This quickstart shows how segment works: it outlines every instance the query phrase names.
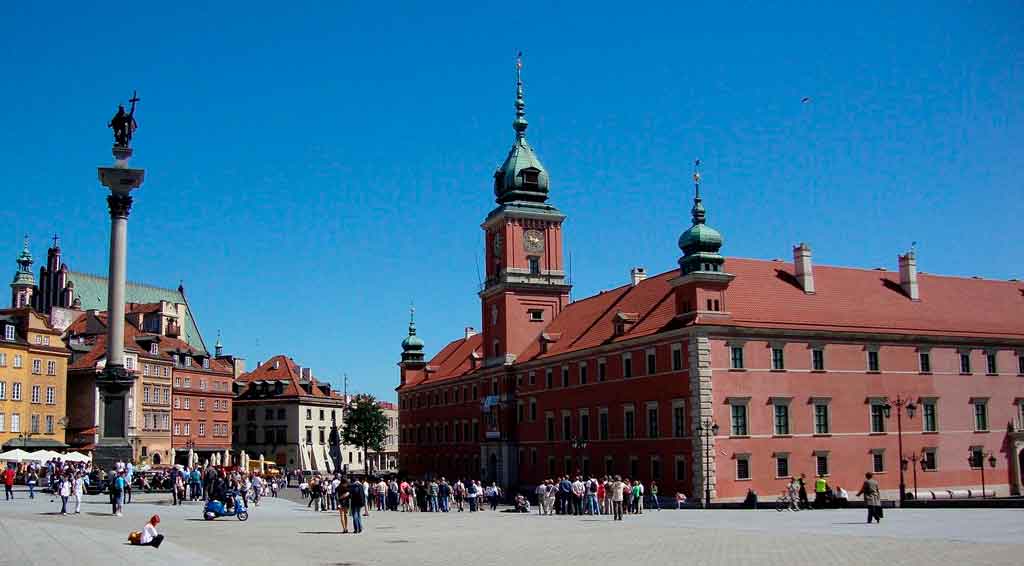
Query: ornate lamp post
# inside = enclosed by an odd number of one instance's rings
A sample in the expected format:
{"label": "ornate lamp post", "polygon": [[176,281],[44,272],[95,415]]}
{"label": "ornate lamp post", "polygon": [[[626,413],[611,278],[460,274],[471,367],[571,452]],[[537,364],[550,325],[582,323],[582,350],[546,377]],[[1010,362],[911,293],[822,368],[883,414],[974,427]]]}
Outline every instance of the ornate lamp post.
{"label": "ornate lamp post", "polygon": [[983,449],[976,453],[972,447],[969,451],[968,461],[970,466],[976,466],[980,469],[982,485],[982,499],[987,498],[985,479],[985,473],[984,471],[986,460],[992,468],[996,468],[997,460],[994,454],[990,451],[985,453]]}
{"label": "ornate lamp post", "polygon": [[[588,440],[574,436],[570,438],[569,444],[575,455],[577,452],[581,453],[587,448]],[[582,454],[576,458],[579,463],[578,473],[583,473],[582,468]]]}
{"label": "ornate lamp post", "polygon": [[111,191],[107,198],[111,219],[107,307],[108,313],[108,325],[105,368],[97,378],[97,385],[102,397],[102,409],[101,434],[95,452],[95,464],[102,469],[108,468],[117,460],[129,461],[132,456],[132,448],[126,439],[127,411],[126,394],[132,386],[136,376],[125,368],[124,343],[127,221],[132,202],[131,191],[142,185],[145,170],[129,168],[128,161],[132,154],[130,142],[137,125],[133,116],[138,98],[133,94],[129,113],[121,106],[108,125],[114,130],[115,141],[112,151],[115,161],[113,167],[99,167],[98,172],[99,182]]}
{"label": "ornate lamp post", "polygon": [[[914,499],[918,500],[917,477],[917,464],[919,460],[918,454],[916,452],[912,452],[909,458],[912,464],[914,492]],[[903,460],[900,465],[905,469],[908,464],[907,460]],[[922,469],[925,464],[923,453],[920,458]]]}
{"label": "ornate lamp post", "polygon": [[19,433],[18,437],[22,442],[22,448],[26,450],[28,440],[33,436],[34,436],[40,433],[29,432]]}
{"label": "ornate lamp post", "polygon": [[702,504],[702,508],[709,508],[711,501],[710,468],[711,462],[711,443],[714,437],[718,435],[720,428],[718,424],[706,419],[703,423],[698,423],[696,430],[697,434],[703,441],[705,465],[703,475],[704,490],[705,492]]}
{"label": "ornate lamp post", "polygon": [[902,503],[906,498],[906,489],[904,471],[906,466],[903,454],[902,433],[902,412],[905,407],[909,419],[914,417],[916,406],[910,399],[905,399],[898,395],[895,401],[886,403],[883,408],[884,416],[889,419],[892,406],[896,407],[897,420],[898,446],[900,469],[899,498]]}

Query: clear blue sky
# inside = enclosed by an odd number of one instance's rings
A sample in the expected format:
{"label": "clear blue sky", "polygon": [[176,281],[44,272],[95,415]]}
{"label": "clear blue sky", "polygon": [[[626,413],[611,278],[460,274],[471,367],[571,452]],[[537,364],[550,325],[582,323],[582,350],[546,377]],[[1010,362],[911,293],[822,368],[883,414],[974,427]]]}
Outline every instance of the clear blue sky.
{"label": "clear blue sky", "polygon": [[855,3],[855,7],[775,6],[700,7],[678,2],[474,3],[358,3],[252,2],[158,8],[132,3],[85,8],[78,3],[20,2],[7,7],[0,28],[1,167],[5,170],[0,245],[10,274],[26,231],[39,258],[51,233],[61,233],[67,261],[77,270],[105,272],[109,216],[94,168],[110,161],[108,118],[136,87],[141,98],[133,164],[148,169],[129,221],[129,279],[172,287],[182,278],[207,340],[222,328],[227,349],[254,363],[284,352],[326,379],[349,373],[353,387],[392,399],[409,301],[416,300],[419,331],[431,353],[479,320],[476,259],[483,251],[480,222],[493,206],[491,176],[512,142],[514,53],[523,49],[529,137],[550,172],[552,201],[569,215],[564,229],[578,298],[624,283],[633,264],[658,273],[675,267],[677,235],[688,226],[691,162],[702,158],[709,222],[724,234],[727,255],[790,259],[792,243],[809,241],[817,263],[896,268],[896,255],[917,240],[922,271],[999,278],[1021,277],[1024,143],[1024,7],[1021,2]]}

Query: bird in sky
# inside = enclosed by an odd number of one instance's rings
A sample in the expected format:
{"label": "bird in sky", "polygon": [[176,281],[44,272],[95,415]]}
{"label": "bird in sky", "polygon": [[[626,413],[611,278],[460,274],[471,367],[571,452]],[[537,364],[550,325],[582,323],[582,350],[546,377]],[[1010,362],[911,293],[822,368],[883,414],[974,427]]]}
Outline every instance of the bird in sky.
{"label": "bird in sky", "polygon": [[811,102],[811,97],[804,97],[800,100],[803,104],[807,104]]}

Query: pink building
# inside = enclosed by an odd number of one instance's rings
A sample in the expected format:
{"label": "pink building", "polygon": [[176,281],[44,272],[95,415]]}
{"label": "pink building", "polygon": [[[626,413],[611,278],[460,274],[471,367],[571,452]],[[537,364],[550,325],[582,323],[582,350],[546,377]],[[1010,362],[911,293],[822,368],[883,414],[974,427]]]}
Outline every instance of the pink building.
{"label": "pink building", "polygon": [[616,474],[659,483],[663,494],[681,491],[692,497],[739,501],[749,489],[772,498],[793,475],[818,476],[854,492],[870,470],[890,497],[899,492],[902,457],[906,490],[925,498],[952,490],[981,490],[983,465],[987,491],[1021,493],[1024,400],[1024,283],[918,273],[914,251],[899,256],[895,271],[813,265],[810,246],[795,245],[792,262],[731,258],[720,255],[724,238],[707,224],[698,177],[690,227],[681,234],[679,267],[649,278],[642,267],[631,270],[628,285],[569,303],[562,257],[562,213],[548,202],[548,175],[525,138],[526,125],[521,82],[517,94],[516,140],[495,176],[496,207],[483,222],[488,281],[480,293],[482,333],[468,330],[428,360],[413,324],[403,346],[399,394],[401,467],[413,475],[479,476],[511,486],[526,486],[563,473]]}

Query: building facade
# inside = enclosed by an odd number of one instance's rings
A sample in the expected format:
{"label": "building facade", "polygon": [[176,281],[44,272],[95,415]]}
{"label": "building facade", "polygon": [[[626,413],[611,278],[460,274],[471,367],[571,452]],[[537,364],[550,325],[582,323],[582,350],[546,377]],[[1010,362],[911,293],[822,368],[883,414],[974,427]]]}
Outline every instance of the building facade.
{"label": "building facade", "polygon": [[[330,384],[318,381],[309,367],[301,367],[288,356],[277,355],[239,377],[235,384],[233,441],[236,450],[246,452],[252,460],[263,458],[286,468],[325,473],[333,470],[329,444],[332,424],[336,424],[339,429],[343,426],[345,397],[332,389]],[[351,472],[363,471],[362,453],[350,446],[341,446],[341,464]]]}
{"label": "building facade", "polygon": [[517,87],[514,145],[493,178],[497,206],[482,222],[488,277],[480,295],[482,332],[468,330],[428,360],[413,323],[403,344],[398,387],[402,468],[412,475],[478,476],[510,486],[529,485],[560,474],[617,474],[662,485],[662,493],[682,492],[697,499],[740,500],[750,488],[763,496],[779,492],[791,476],[824,477],[833,485],[856,487],[871,470],[889,496],[897,493],[902,482],[921,497],[980,488],[983,465],[989,491],[1021,493],[1024,404],[1024,285],[1018,282],[919,274],[914,250],[899,255],[895,271],[814,265],[808,244],[794,246],[792,263],[724,257],[722,235],[708,225],[697,172],[689,226],[680,236],[678,267],[649,278],[644,268],[633,268],[624,286],[570,303],[562,264],[563,214],[548,203],[548,175],[527,142],[521,81]]}
{"label": "building facade", "polygon": [[[177,463],[187,463],[190,451],[200,462],[214,461],[215,456],[229,453],[232,448],[232,422],[233,384],[235,377],[240,375],[244,369],[244,359],[222,356],[222,346],[219,335],[213,357],[205,355],[181,340],[174,340],[165,351],[173,361],[173,378],[172,445]],[[228,457],[223,457],[222,461],[229,462]]]}
{"label": "building facade", "polygon": [[[160,350],[162,338],[157,334],[143,331],[133,305],[126,314],[124,345],[125,353],[125,369],[136,377],[126,398],[127,406],[126,438],[132,447],[134,463],[158,465],[172,463],[173,455],[171,448],[172,365],[170,356]],[[69,392],[67,442],[75,450],[92,451],[102,432],[101,410],[102,402],[95,380],[105,369],[107,337],[107,312],[86,311],[67,328],[66,336],[73,354],[68,376]]]}
{"label": "building facade", "polygon": [[64,436],[67,395],[67,364],[70,354],[59,333],[49,326],[47,320],[27,307],[0,311],[0,445],[3,449],[22,448],[28,450],[65,448]]}
{"label": "building facade", "polygon": [[382,474],[387,473],[396,473],[399,468],[399,460],[398,439],[399,431],[398,408],[394,403],[383,401],[378,402],[387,420],[388,432],[384,444],[384,450],[380,452],[369,450],[366,456],[368,470]]}

